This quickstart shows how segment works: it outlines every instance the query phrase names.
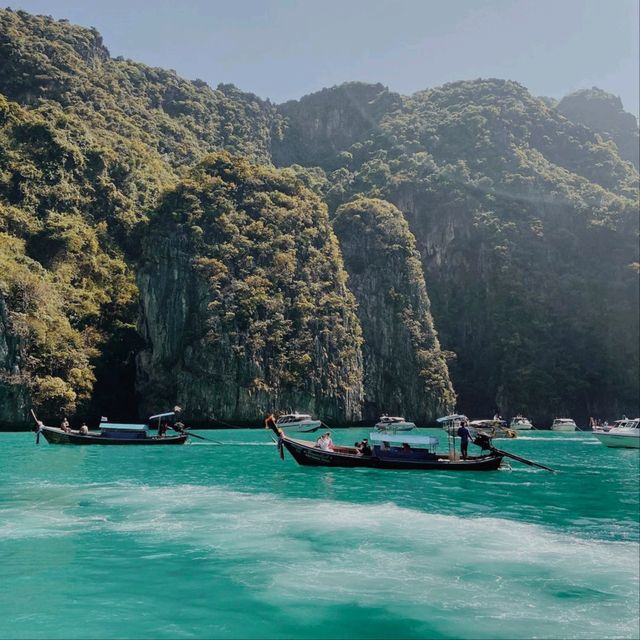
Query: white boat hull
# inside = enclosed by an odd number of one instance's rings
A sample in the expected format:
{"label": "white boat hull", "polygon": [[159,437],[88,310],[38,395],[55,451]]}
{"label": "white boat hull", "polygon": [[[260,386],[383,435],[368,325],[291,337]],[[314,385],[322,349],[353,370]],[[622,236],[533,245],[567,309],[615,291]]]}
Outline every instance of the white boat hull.
{"label": "white boat hull", "polygon": [[379,432],[386,433],[407,432],[412,430],[415,428],[415,424],[411,423],[400,423],[394,424],[393,423],[386,425],[381,425],[379,424],[375,425],[375,429]]}
{"label": "white boat hull", "polygon": [[562,424],[564,425],[555,425],[551,427],[551,431],[562,432],[572,432],[576,431],[576,426],[574,425],[568,425]]}
{"label": "white boat hull", "polygon": [[527,424],[524,424],[510,425],[510,429],[518,431],[527,430],[531,430],[533,427],[531,423]]}
{"label": "white boat hull", "polygon": [[617,448],[640,448],[640,435],[637,433],[634,434],[630,433],[594,433],[593,435],[603,444],[608,447]]}
{"label": "white boat hull", "polygon": [[313,431],[321,427],[322,425],[321,421],[317,420],[312,420],[296,423],[276,424],[277,427],[281,429],[287,433],[304,433]]}

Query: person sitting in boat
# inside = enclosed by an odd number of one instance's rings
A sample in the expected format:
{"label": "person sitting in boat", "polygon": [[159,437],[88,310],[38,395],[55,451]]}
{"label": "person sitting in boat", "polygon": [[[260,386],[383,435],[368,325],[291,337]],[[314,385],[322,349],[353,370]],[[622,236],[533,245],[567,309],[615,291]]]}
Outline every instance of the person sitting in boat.
{"label": "person sitting in boat", "polygon": [[159,426],[158,429],[158,437],[160,438],[164,438],[168,430],[169,426],[168,422],[166,421],[162,421]]}
{"label": "person sitting in boat", "polygon": [[88,435],[89,431],[86,422],[83,422],[79,430],[79,433],[82,435]]}
{"label": "person sitting in boat", "polygon": [[371,449],[368,443],[368,439],[365,438],[361,441],[354,443],[355,448],[356,450],[356,454],[359,456],[367,455],[371,455]]}
{"label": "person sitting in boat", "polygon": [[327,451],[333,451],[333,444],[330,436],[330,432],[325,432],[316,442],[316,446],[322,450]]}
{"label": "person sitting in boat", "polygon": [[66,417],[64,417],[61,423],[60,427],[63,431],[68,432],[70,431],[70,427],[69,422]]}
{"label": "person sitting in boat", "polygon": [[402,453],[405,454],[411,454],[411,450],[412,452],[410,445],[407,443],[402,443]]}
{"label": "person sitting in boat", "polygon": [[468,445],[469,439],[471,438],[471,434],[467,426],[466,422],[463,421],[457,431],[457,435],[461,440],[461,455],[463,460],[467,459]]}

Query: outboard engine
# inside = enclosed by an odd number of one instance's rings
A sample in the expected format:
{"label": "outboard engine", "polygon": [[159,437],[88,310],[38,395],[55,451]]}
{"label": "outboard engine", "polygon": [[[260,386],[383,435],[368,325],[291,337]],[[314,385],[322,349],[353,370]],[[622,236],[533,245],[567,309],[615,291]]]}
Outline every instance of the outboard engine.
{"label": "outboard engine", "polygon": [[493,448],[491,443],[492,437],[485,433],[477,433],[476,437],[473,439],[473,443],[478,446],[483,450],[490,450]]}

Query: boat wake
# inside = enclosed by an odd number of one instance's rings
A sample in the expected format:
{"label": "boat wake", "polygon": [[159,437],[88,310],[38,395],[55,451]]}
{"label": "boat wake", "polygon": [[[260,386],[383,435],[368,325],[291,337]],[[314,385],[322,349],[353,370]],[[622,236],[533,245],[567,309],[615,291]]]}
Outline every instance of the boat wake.
{"label": "boat wake", "polygon": [[[82,487],[58,485],[39,488],[51,497],[30,510],[1,511],[0,537],[22,539],[76,535],[124,536],[134,544],[142,544],[150,557],[173,546],[196,556],[213,571],[225,572],[225,579],[286,619],[301,615],[312,624],[323,624],[333,607],[373,608],[391,619],[410,620],[433,635],[467,638],[472,627],[477,638],[561,637],[594,638],[638,636],[638,543],[584,539],[538,526],[491,517],[464,518],[452,515],[439,515],[390,503],[360,504],[303,498],[281,498],[269,493],[245,493],[218,486],[183,484],[165,487],[115,485]],[[180,591],[180,578],[176,576],[175,590]]]}

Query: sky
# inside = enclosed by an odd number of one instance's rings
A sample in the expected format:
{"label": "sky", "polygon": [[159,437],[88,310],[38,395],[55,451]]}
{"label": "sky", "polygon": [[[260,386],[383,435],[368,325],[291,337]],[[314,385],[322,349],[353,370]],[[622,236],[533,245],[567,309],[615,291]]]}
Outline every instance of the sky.
{"label": "sky", "polygon": [[229,83],[278,103],[347,81],[381,82],[392,90],[406,94],[458,80],[493,77],[519,81],[535,95],[559,98],[578,89],[596,86],[621,97],[625,109],[639,115],[639,0],[9,0],[11,7],[97,28],[112,56],[121,56],[150,65],[173,69],[188,79],[200,78],[210,84]]}

